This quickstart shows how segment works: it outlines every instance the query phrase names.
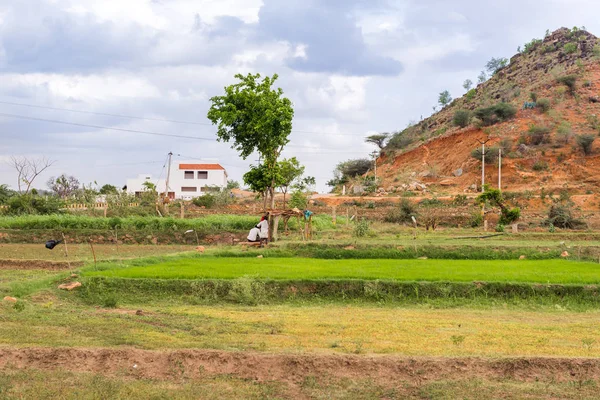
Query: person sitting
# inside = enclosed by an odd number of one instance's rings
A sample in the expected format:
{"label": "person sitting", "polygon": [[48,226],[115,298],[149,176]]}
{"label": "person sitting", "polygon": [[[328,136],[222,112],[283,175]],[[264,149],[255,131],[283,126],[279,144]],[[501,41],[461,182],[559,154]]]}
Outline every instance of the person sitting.
{"label": "person sitting", "polygon": [[255,243],[259,242],[261,241],[260,234],[260,229],[256,227],[254,227],[250,230],[249,234],[247,238],[248,242]]}
{"label": "person sitting", "polygon": [[264,240],[268,240],[269,232],[269,228],[268,215],[266,215],[261,218],[261,220],[256,226],[260,231],[260,238]]}

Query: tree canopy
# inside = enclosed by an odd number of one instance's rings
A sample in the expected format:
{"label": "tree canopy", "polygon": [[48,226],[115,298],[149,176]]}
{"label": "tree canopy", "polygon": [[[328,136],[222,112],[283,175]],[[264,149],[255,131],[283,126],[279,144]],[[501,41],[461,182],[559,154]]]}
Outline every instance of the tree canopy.
{"label": "tree canopy", "polygon": [[377,134],[371,135],[365,138],[365,142],[370,143],[375,145],[381,150],[385,147],[385,143],[388,138],[390,134],[388,133],[379,133],[381,134]]}
{"label": "tree canopy", "polygon": [[105,195],[114,194],[118,194],[118,190],[114,185],[106,184],[100,188],[99,193]]}
{"label": "tree canopy", "polygon": [[495,74],[507,65],[508,65],[508,59],[504,58],[496,58],[492,57],[486,64],[486,70],[493,75]]}
{"label": "tree canopy", "polygon": [[261,79],[261,74],[250,74],[246,75],[236,74],[235,78],[240,81],[225,88],[225,94],[221,96],[216,96],[209,99],[212,103],[207,115],[208,119],[218,127],[217,136],[219,141],[233,142],[232,148],[236,149],[244,160],[253,153],[257,151],[263,160],[265,168],[261,172],[260,181],[254,185],[247,180],[258,176],[256,171],[251,170],[249,175],[244,175],[244,181],[251,186],[260,186],[265,181],[269,182],[266,189],[271,194],[271,206],[274,207],[274,190],[276,186],[276,163],[284,147],[289,141],[294,113],[291,101],[284,96],[281,88],[271,88],[279,76],[275,75]]}
{"label": "tree canopy", "polygon": [[48,180],[47,185],[50,190],[55,194],[61,198],[65,199],[72,195],[79,189],[80,183],[78,179],[73,176],[67,176],[65,173],[57,177],[52,177]]}
{"label": "tree canopy", "polygon": [[328,186],[335,186],[343,184],[347,182],[354,177],[362,175],[366,173],[372,167],[373,163],[370,159],[352,159],[339,163],[333,171],[334,178],[327,183]]}
{"label": "tree canopy", "polygon": [[443,107],[444,107],[449,104],[452,100],[452,98],[448,90],[445,90],[439,94],[438,101],[439,104]]}

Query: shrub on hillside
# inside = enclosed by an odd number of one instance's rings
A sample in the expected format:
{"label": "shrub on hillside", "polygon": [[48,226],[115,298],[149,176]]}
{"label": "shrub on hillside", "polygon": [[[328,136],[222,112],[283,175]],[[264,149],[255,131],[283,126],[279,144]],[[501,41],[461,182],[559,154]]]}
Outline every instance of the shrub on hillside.
{"label": "shrub on hillside", "polygon": [[471,118],[471,114],[470,111],[466,110],[459,110],[454,113],[453,121],[454,125],[458,126],[462,128],[468,126]]}
{"label": "shrub on hillside", "polygon": [[562,121],[557,128],[556,140],[557,144],[561,145],[565,145],[569,143],[572,137],[572,131],[571,126],[568,122],[564,121]]}
{"label": "shrub on hillside", "polygon": [[585,134],[581,135],[577,135],[576,138],[576,142],[580,149],[582,150],[585,155],[588,155],[592,153],[592,151],[593,143],[595,139],[595,135]]}
{"label": "shrub on hillside", "polygon": [[474,116],[480,120],[484,126],[488,126],[514,118],[517,112],[517,109],[509,103],[500,103],[490,107],[475,109]]}
{"label": "shrub on hillside", "polygon": [[503,155],[508,155],[512,150],[514,144],[512,139],[508,138],[504,138],[500,143],[500,147],[502,150]]}
{"label": "shrub on hillside", "polygon": [[414,142],[413,138],[408,136],[406,131],[401,131],[403,132],[398,132],[394,133],[388,141],[387,146],[386,144],[386,149],[393,149],[391,150],[399,149],[403,149],[407,147]]}
{"label": "shrub on hillside", "polygon": [[572,203],[554,203],[550,208],[548,212],[548,216],[545,222],[546,225],[560,228],[565,229],[580,229],[585,228],[586,224],[582,221],[578,219],[573,216],[573,209]]}
{"label": "shrub on hillside", "polygon": [[543,98],[544,99],[539,99],[539,101],[537,101],[536,105],[542,112],[546,112],[550,110],[551,106],[551,103],[549,99]]}
{"label": "shrub on hillside", "polygon": [[547,162],[542,160],[538,160],[536,161],[535,161],[532,167],[532,170],[540,172],[538,171],[548,170],[549,168],[549,166]]}
{"label": "shrub on hillside", "polygon": [[574,95],[576,90],[576,84],[577,76],[575,75],[568,75],[557,78],[557,82],[565,85],[568,89],[570,94]]}
{"label": "shrub on hillside", "polygon": [[570,54],[576,52],[577,50],[577,44],[572,42],[569,42],[564,45],[563,49],[566,54]]}
{"label": "shrub on hillside", "polygon": [[476,89],[470,89],[465,95],[466,100],[469,101],[473,100],[475,98],[477,91]]}
{"label": "shrub on hillside", "polygon": [[534,145],[540,145],[545,143],[549,143],[550,139],[550,133],[551,131],[549,127],[535,125],[531,124],[529,128],[527,135],[529,144]]}
{"label": "shrub on hillside", "polygon": [[532,102],[537,102],[538,96],[537,98],[537,93],[533,92],[530,92],[530,98]]}

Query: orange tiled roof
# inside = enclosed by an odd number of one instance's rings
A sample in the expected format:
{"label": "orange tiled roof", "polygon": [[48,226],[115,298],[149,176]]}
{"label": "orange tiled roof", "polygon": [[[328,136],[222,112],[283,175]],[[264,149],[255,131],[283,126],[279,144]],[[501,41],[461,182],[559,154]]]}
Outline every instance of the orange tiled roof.
{"label": "orange tiled roof", "polygon": [[182,170],[226,170],[219,164],[179,164],[179,169]]}

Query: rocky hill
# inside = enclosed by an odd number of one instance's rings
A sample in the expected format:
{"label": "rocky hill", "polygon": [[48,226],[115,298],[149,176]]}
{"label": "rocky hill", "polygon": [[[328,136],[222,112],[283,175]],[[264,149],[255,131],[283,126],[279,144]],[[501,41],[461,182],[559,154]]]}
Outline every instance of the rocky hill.
{"label": "rocky hill", "polygon": [[561,28],[538,41],[534,40],[526,45],[525,50],[514,56],[488,80],[454,101],[432,116],[392,136],[378,161],[379,192],[426,191],[442,196],[477,191],[481,183],[481,164],[478,140],[488,140],[485,180],[496,188],[498,184],[498,149],[502,149],[502,190],[516,192],[544,190],[548,192],[566,189],[573,193],[597,193],[600,186],[600,140],[595,140],[600,132],[600,40],[585,30]]}

